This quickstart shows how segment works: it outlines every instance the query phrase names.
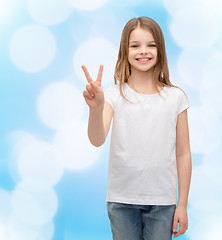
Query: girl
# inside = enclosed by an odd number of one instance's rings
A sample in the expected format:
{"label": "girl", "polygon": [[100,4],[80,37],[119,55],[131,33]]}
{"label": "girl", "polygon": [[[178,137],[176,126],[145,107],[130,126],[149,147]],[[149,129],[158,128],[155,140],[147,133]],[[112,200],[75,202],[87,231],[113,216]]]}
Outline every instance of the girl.
{"label": "girl", "polygon": [[[145,17],[140,17],[129,20],[123,30],[120,45],[119,53],[114,76],[115,84],[108,87],[104,95],[101,84],[103,65],[101,65],[95,83],[91,78],[85,66],[81,66],[88,82],[83,93],[84,98],[90,109],[88,127],[88,136],[91,143],[97,147],[101,146],[105,141],[113,118],[112,132],[110,145],[107,200],[107,209],[114,240],[169,240],[182,234],[188,229],[187,205],[191,174],[191,155],[189,141],[189,133],[187,115],[187,110],[189,103],[187,96],[181,89],[170,82],[163,34],[158,24],[152,19]],[[179,196],[177,205],[176,193],[177,175]],[[179,231],[176,230],[179,223]]]}

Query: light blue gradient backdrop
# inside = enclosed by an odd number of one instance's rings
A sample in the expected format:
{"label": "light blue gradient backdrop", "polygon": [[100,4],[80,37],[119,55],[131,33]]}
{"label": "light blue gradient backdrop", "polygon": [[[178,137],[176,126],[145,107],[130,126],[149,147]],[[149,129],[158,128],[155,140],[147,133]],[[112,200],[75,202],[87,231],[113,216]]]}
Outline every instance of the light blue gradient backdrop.
{"label": "light blue gradient backdrop", "polygon": [[[4,15],[0,19],[0,132],[0,198],[0,239],[5,240],[30,240],[35,239],[40,240],[111,240],[111,233],[106,208],[106,194],[110,132],[105,143],[100,150],[96,149],[89,151],[85,147],[86,157],[94,159],[89,165],[78,169],[81,152],[69,150],[71,155],[69,165],[65,165],[62,174],[47,189],[54,190],[58,203],[56,209],[50,219],[50,227],[46,227],[48,222],[38,224],[40,235],[28,233],[29,225],[25,216],[25,223],[22,215],[19,211],[15,189],[23,189],[19,184],[22,178],[21,172],[28,175],[27,170],[22,164],[19,172],[18,167],[22,158],[20,147],[25,149],[30,136],[51,146],[55,143],[55,139],[60,128],[50,117],[53,101],[52,95],[46,96],[42,97],[43,90],[52,84],[63,82],[67,83],[80,93],[71,101],[68,109],[76,106],[76,125],[83,123],[87,127],[88,115],[88,107],[85,103],[82,94],[87,83],[80,68],[84,61],[95,79],[100,64],[104,64],[104,73],[103,82],[104,90],[114,82],[113,76],[115,59],[108,58],[113,54],[112,45],[116,51],[113,55],[117,56],[122,29],[128,20],[134,17],[147,16],[156,20],[162,29],[165,39],[171,82],[179,86],[187,93],[191,106],[188,111],[193,168],[193,176],[188,206],[189,222],[189,228],[186,234],[177,238],[182,240],[191,239],[211,239],[215,240],[219,239],[219,228],[212,227],[222,222],[221,194],[216,191],[221,188],[221,176],[222,165],[220,159],[222,118],[220,90],[222,85],[221,76],[216,74],[220,71],[222,43],[222,32],[220,26],[222,19],[218,13],[221,6],[219,1],[189,1],[120,1],[114,0],[104,1],[95,9],[83,8],[99,1],[80,1],[86,4],[81,6],[77,1],[69,1],[69,6],[57,0],[57,12],[51,7],[52,11],[45,7],[46,14],[41,18],[41,11],[36,11],[35,17],[30,10],[41,8],[37,1],[14,0],[8,1],[0,1],[0,12],[4,10]],[[23,59],[22,55],[10,49],[14,47],[21,48],[21,51],[28,51],[29,35],[24,35],[25,46],[15,38],[15,32],[28,24],[35,25],[47,30],[51,33],[56,44],[56,48],[47,63],[47,56],[38,56],[35,61],[31,60],[36,57],[29,54],[32,70],[28,70],[28,61]],[[206,21],[213,21],[213,31],[208,25],[201,29],[201,13],[207,11],[212,15],[206,15]],[[111,45],[101,45],[101,53],[99,47],[86,42],[92,38],[97,38],[108,41]],[[90,48],[98,48],[98,55],[91,50],[80,53],[80,46],[84,43]],[[65,5],[67,13],[63,20],[58,20],[61,13],[58,8],[59,2],[61,6]],[[77,136],[72,143],[69,139],[69,146],[78,146],[81,142]],[[46,102],[48,112],[43,112],[44,104],[38,105],[41,99]],[[45,165],[50,174],[54,170],[54,166]],[[177,13],[186,14],[187,10],[187,21],[183,21],[183,17]],[[63,113],[53,110],[54,119],[57,113],[60,118]],[[44,36],[40,37],[47,48],[47,40]],[[13,238],[12,231],[18,231],[17,238]],[[22,231],[14,229],[22,223]],[[40,66],[41,70],[36,70],[35,63]],[[87,129],[83,128],[83,135],[87,135]],[[196,19],[191,15],[197,11]],[[188,52],[189,56],[180,57]],[[206,210],[209,206],[213,206],[211,210]],[[61,98],[58,102],[66,103]],[[14,225],[7,224],[14,220]],[[35,47],[35,43],[31,42],[31,46]],[[213,217],[217,222],[210,221]],[[49,6],[53,1],[47,1]],[[38,216],[30,214],[31,218]],[[26,205],[21,207],[26,210]],[[53,21],[47,23],[47,19]],[[59,92],[59,86],[55,91]],[[48,93],[52,94],[52,88]],[[39,177],[41,179],[41,169]],[[95,150],[98,154],[94,155]],[[3,208],[6,212],[2,213]]]}

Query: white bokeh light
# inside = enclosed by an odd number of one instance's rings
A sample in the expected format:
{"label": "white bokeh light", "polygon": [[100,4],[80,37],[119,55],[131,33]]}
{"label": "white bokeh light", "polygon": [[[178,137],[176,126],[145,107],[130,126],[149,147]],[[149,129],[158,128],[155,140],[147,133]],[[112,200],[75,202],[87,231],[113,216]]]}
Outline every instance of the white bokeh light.
{"label": "white bokeh light", "polygon": [[[220,189],[220,185],[217,183],[215,184],[208,178],[209,174],[206,174],[204,163],[198,166],[193,169],[192,174],[191,184],[190,188],[189,197],[190,208],[188,209],[189,221],[189,226],[193,226],[188,229],[188,236],[192,239],[202,240],[212,239],[219,239],[217,238],[213,238],[212,236],[218,236],[212,233],[211,225],[213,220],[217,219],[221,219],[222,210],[221,201],[222,197],[222,193],[217,189]],[[199,231],[200,227],[203,229],[201,232]],[[204,238],[206,234],[209,238]],[[214,175],[214,172],[211,172],[212,176]],[[209,233],[213,234],[213,235],[210,237]]]}
{"label": "white bokeh light", "polygon": [[53,239],[54,231],[54,226],[53,221],[51,221],[49,222],[44,225],[43,224],[39,232],[38,236],[36,240],[51,240]]}
{"label": "white bokeh light", "polygon": [[189,120],[190,136],[190,143],[193,154],[194,153],[202,154],[208,151],[217,143],[220,142],[222,129],[220,118],[219,118],[217,113],[215,112],[215,108],[208,108],[204,105],[199,107],[194,106],[190,109],[190,113],[188,116]]}
{"label": "white bokeh light", "polygon": [[109,0],[80,0],[82,1],[76,0],[67,0],[74,8],[80,11],[91,11],[96,10],[104,6]]}
{"label": "white bokeh light", "polygon": [[222,164],[213,164],[210,162],[211,158],[206,160],[204,161],[206,161],[203,165],[203,170],[208,179],[210,179],[214,186],[215,185],[220,185],[218,186],[222,187]]}
{"label": "white bokeh light", "polygon": [[[217,224],[221,224],[221,218],[218,212],[205,213],[203,212],[196,212],[196,209],[191,205],[190,209],[188,209],[188,214],[189,218],[188,225],[189,225],[188,230],[186,234],[189,239],[201,240],[205,240],[212,239],[218,240],[221,238],[221,234],[219,233],[220,229],[219,225]],[[206,203],[205,207],[206,209],[206,206],[210,206],[216,202],[208,202],[210,203]],[[199,230],[202,229],[201,231]]]}
{"label": "white bokeh light", "polygon": [[209,11],[213,12],[213,13],[221,23],[222,20],[222,16],[221,14],[222,8],[222,1],[220,0],[204,0],[202,1],[200,0],[202,5],[203,3]]}
{"label": "white bokeh light", "polygon": [[55,148],[57,152],[56,156],[58,160],[62,162],[67,169],[72,170],[79,170],[90,167],[92,165],[97,161],[101,152],[101,148],[97,148],[92,145],[91,144],[88,138],[87,131],[87,124],[81,123],[77,123],[79,124],[68,125],[58,131],[56,135],[54,140]]}
{"label": "white bokeh light", "polygon": [[[31,220],[31,224],[25,222],[15,215],[15,212],[11,211],[11,210],[7,212],[7,216],[5,217],[3,216],[6,211],[8,210],[8,206],[11,205],[11,197],[10,193],[7,192],[1,189],[0,192],[0,208],[1,212],[0,219],[0,239],[3,240],[22,240],[26,239],[41,240],[51,240],[54,234],[54,225],[52,221],[50,221],[44,224],[40,225],[32,225],[32,221]],[[7,204],[6,201],[7,201],[9,202]],[[5,197],[7,194],[7,198]],[[3,192],[4,191],[4,194],[2,194]],[[4,201],[5,203],[3,204]]]}
{"label": "white bokeh light", "polygon": [[[196,217],[198,217],[198,214],[205,214],[203,215],[209,214],[216,211],[222,212],[222,207],[220,203],[221,197],[222,197],[222,193],[221,193],[217,191],[218,187],[220,187],[220,184],[213,184],[206,174],[204,163],[200,165],[195,167],[192,172],[192,177],[189,196],[190,204],[191,204],[193,208],[195,208]],[[207,203],[211,205],[211,208],[206,208]],[[215,172],[211,172],[212,176]],[[215,204],[210,204],[211,202]]]}
{"label": "white bokeh light", "polygon": [[221,106],[222,104],[221,92],[222,86],[222,82],[220,77],[217,77],[221,75],[222,57],[222,53],[218,51],[211,55],[210,55],[204,67],[202,75],[203,83],[202,88],[201,86],[200,96],[202,103],[212,109],[214,109],[217,114],[221,116],[222,114],[222,108],[217,106]]}
{"label": "white bokeh light", "polygon": [[57,211],[58,206],[58,202],[56,194],[54,190],[49,188],[42,191],[34,192],[30,191],[26,191],[19,185],[18,184],[14,190],[13,189],[12,196],[12,211],[13,215],[16,215],[23,223],[35,226],[39,226],[43,225],[52,220],[52,219],[55,215]]}
{"label": "white bokeh light", "polygon": [[7,235],[6,231],[5,226],[4,224],[0,222],[0,239],[5,240],[6,240],[6,233]]}
{"label": "white bokeh light", "polygon": [[[8,218],[11,213],[11,194],[3,189],[0,188],[0,214],[1,212],[0,217],[0,224],[1,222],[3,223],[8,220]],[[1,237],[1,233],[0,234]],[[0,231],[1,232],[1,229]]]}
{"label": "white bokeh light", "polygon": [[12,216],[11,220],[6,224],[5,225],[5,232],[6,240],[16,240],[33,239],[37,239],[37,237],[39,234],[39,229],[31,227],[29,226],[31,225],[27,225],[20,221],[16,216]]}
{"label": "white bokeh light", "polygon": [[221,153],[222,139],[220,139],[220,141],[216,143],[207,151],[205,151],[204,157],[203,161],[206,157],[206,159],[210,159],[209,160],[212,164],[213,165],[221,165],[222,167],[221,157]]}
{"label": "white bokeh light", "polygon": [[84,103],[82,99],[82,94],[73,84],[63,81],[65,82],[56,82],[47,86],[43,90],[40,94],[37,104],[37,109],[40,119],[47,125],[53,128],[58,129],[62,128],[65,125],[70,124],[74,122],[80,121],[82,117],[84,109]]}
{"label": "white bokeh light", "polygon": [[[87,28],[89,29],[89,36],[101,36],[101,33],[104,38],[110,39],[110,42],[116,36],[116,32],[119,26],[119,22],[117,21],[117,17],[112,10],[112,9],[107,8],[102,11],[98,11],[100,12],[90,21],[90,23]],[[73,36],[76,37],[76,32],[74,32],[76,28],[74,28],[73,31]]]}
{"label": "white bokeh light", "polygon": [[[130,7],[134,6],[139,5],[146,1],[147,0],[136,0],[138,1],[132,0],[120,0],[122,1],[116,0],[111,0],[110,3],[110,5],[118,7]],[[161,1],[162,0],[154,0],[156,1],[152,3],[154,4]]]}
{"label": "white bokeh light", "polygon": [[27,223],[25,223],[15,215],[11,215],[9,221],[2,224],[2,229],[4,230],[4,234],[5,238],[0,238],[2,240],[23,240],[27,239],[32,240],[51,240],[54,234],[54,226],[52,222],[52,221],[45,223],[47,224],[37,226],[31,225]]}
{"label": "white bokeh light", "polygon": [[206,10],[202,10],[193,8],[184,8],[175,13],[175,14],[171,21],[170,28],[171,33],[174,39],[178,45],[184,48],[197,47],[206,47],[212,45],[216,41],[218,37],[219,29],[218,23],[212,13]]}
{"label": "white bokeh light", "polygon": [[26,146],[28,144],[31,142],[35,141],[36,139],[33,135],[27,132],[20,130],[16,130],[18,131],[14,131],[8,134],[8,140],[10,141],[12,148],[8,162],[9,171],[10,175],[14,182],[17,182],[21,180],[21,177],[19,176],[18,169],[18,157],[23,150]]}
{"label": "white bokeh light", "polygon": [[16,2],[16,0],[0,0],[0,24],[1,26],[2,22],[4,22],[5,19],[9,17],[7,16],[10,15],[14,6],[14,5]]}
{"label": "white bokeh light", "polygon": [[190,9],[194,8],[194,7],[199,9],[199,10],[208,8],[207,7],[207,3],[206,0],[178,0],[163,0],[163,2],[164,6],[169,13],[173,16],[179,11],[185,8],[190,8]]}
{"label": "white bokeh light", "polygon": [[202,80],[202,75],[204,67],[208,68],[207,67],[207,65],[205,65],[208,61],[209,57],[214,55],[217,51],[215,48],[210,46],[211,47],[199,48],[188,48],[183,50],[180,55],[177,63],[178,67],[178,71],[181,79],[187,84],[192,87],[196,89],[200,89],[200,87],[202,84],[203,78]]}
{"label": "white bokeh light", "polygon": [[201,238],[199,237],[200,238],[196,238],[194,239],[201,240],[207,240],[212,239],[217,240],[221,240],[221,233],[222,219],[221,215],[218,214],[218,216],[214,216],[214,217],[206,227],[206,231],[204,231],[204,234],[203,232]]}
{"label": "white bokeh light", "polygon": [[73,9],[71,5],[67,1],[61,0],[46,0],[48,1],[42,0],[28,0],[28,9],[30,14],[33,18],[33,19],[42,24],[49,25],[55,25],[64,22],[71,14]]}
{"label": "white bokeh light", "polygon": [[[20,176],[22,180],[22,187],[31,190],[36,189],[36,190],[48,188],[54,186],[61,178],[63,174],[63,166],[56,160],[54,147],[50,144],[42,141],[34,140],[27,143],[21,151],[18,156],[18,171]],[[53,167],[53,172],[52,170]]]}
{"label": "white bokeh light", "polygon": [[83,72],[81,68],[81,65],[85,65],[87,68],[93,80],[95,81],[99,70],[99,66],[102,64],[104,66],[102,84],[105,83],[113,82],[114,77],[113,79],[114,74],[115,66],[117,59],[117,51],[113,44],[106,40],[107,39],[99,38],[92,38],[82,43],[77,49],[74,56],[74,60],[73,62],[76,75],[80,77],[83,81],[83,82],[87,84],[87,81]]}
{"label": "white bokeh light", "polygon": [[20,69],[26,72],[38,72],[49,66],[54,58],[56,51],[56,42],[54,37],[52,33],[46,28],[42,26],[32,24],[28,24],[18,29],[14,34],[11,39],[9,47],[10,47],[10,56],[14,64]]}
{"label": "white bokeh light", "polygon": [[221,74],[222,58],[222,53],[219,51],[215,51],[213,52],[215,53],[208,55],[206,64],[205,64],[203,72],[203,85],[209,92],[213,92],[217,91],[218,92],[218,96],[221,91],[222,86],[222,82],[220,78],[217,77]]}

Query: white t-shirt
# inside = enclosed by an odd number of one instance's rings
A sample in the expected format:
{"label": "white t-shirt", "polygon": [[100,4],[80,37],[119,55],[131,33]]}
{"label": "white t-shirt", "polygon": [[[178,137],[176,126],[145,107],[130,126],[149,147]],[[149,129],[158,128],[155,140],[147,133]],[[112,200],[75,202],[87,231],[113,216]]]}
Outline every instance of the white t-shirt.
{"label": "white t-shirt", "polygon": [[124,83],[123,90],[125,96],[132,102],[136,102],[136,104],[129,103],[120,95],[119,84],[114,84],[108,87],[104,93],[105,101],[109,103],[114,110],[110,146],[109,158],[108,181],[106,202],[118,202],[131,204],[152,205],[167,205],[176,204],[176,194],[177,174],[175,150],[177,115],[189,107],[189,101],[186,95],[180,89],[173,87],[165,86],[161,93],[164,99],[159,96],[158,93],[149,95],[140,94],[136,92],[126,83]]}

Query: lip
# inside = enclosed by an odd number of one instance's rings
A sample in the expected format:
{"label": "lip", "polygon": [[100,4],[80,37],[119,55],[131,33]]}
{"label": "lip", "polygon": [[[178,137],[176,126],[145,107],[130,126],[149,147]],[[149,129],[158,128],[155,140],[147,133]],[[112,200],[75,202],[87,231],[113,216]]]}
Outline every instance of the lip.
{"label": "lip", "polygon": [[153,58],[149,57],[146,57],[142,58],[136,58],[136,60],[141,59],[150,59],[151,60]]}

